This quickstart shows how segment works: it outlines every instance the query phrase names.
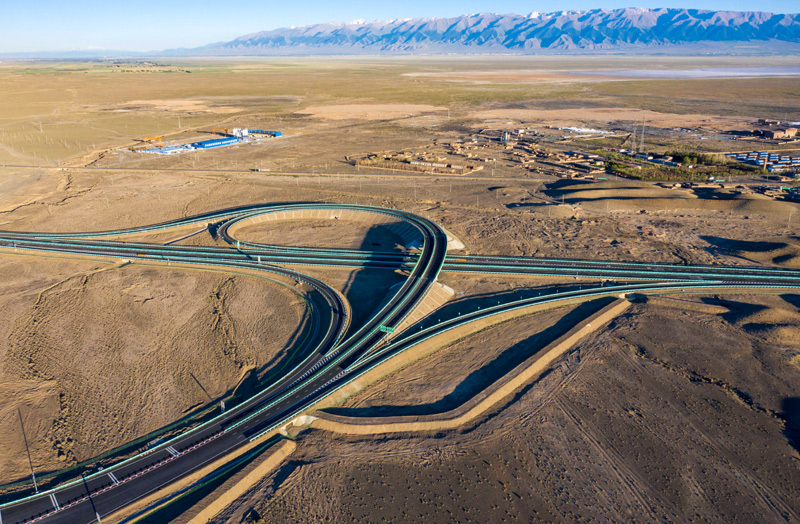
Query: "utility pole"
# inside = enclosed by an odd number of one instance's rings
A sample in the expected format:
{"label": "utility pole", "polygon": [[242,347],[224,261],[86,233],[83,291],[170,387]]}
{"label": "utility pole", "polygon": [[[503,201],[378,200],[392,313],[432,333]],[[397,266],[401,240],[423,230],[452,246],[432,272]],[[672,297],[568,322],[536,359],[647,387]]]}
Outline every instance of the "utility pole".
{"label": "utility pole", "polygon": [[28,444],[20,409],[19,410],[19,406],[17,410],[23,437],[30,466],[33,483],[34,483],[35,491],[38,495],[38,486],[36,481],[35,474]]}
{"label": "utility pole", "polygon": [[[191,377],[197,384],[203,392],[209,399],[212,403],[214,401],[213,400],[209,393],[207,391],[193,373],[189,372],[189,374]],[[259,258],[259,264],[260,262],[260,256]]]}
{"label": "utility pole", "polygon": [[644,152],[644,140],[645,136],[646,118],[643,118],[642,134],[641,135],[640,150],[643,154]]}

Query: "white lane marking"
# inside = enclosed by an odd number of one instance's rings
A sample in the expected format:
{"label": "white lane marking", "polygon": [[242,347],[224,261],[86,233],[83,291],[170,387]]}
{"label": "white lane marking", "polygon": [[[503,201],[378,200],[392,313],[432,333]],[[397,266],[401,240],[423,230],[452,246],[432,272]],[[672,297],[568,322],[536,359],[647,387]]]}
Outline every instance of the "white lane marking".
{"label": "white lane marking", "polygon": [[179,453],[174,447],[170,446],[169,445],[166,449],[174,456],[178,456],[179,454]]}
{"label": "white lane marking", "polygon": [[55,511],[60,509],[60,507],[54,493],[51,493],[50,496],[51,502],[53,503]]}
{"label": "white lane marking", "polygon": [[[108,475],[110,478],[114,483],[115,484],[119,484],[119,481],[113,473],[114,472],[109,472]],[[1,522],[0,524],[2,524]]]}

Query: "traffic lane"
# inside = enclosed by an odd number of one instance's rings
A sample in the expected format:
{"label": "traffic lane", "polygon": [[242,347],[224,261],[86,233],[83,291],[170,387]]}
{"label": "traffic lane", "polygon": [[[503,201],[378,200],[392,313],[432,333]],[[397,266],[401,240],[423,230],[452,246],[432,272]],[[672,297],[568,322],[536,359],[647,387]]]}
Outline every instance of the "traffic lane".
{"label": "traffic lane", "polygon": [[277,402],[266,412],[259,416],[236,428],[247,440],[252,439],[294,413],[306,409],[324,396],[327,386],[332,383],[333,379],[342,373],[342,369],[338,365],[325,368],[324,372],[315,376],[314,382],[309,382],[291,393],[285,398]]}
{"label": "traffic lane", "polygon": [[[298,391],[272,407],[265,413],[233,432],[223,433],[214,441],[214,445],[206,445],[198,448],[202,452],[186,451],[177,456],[166,457],[166,461],[146,467],[141,471],[133,470],[132,475],[120,479],[119,484],[109,482],[96,492],[93,486],[91,501],[86,496],[86,489],[81,489],[76,493],[70,493],[76,500],[68,499],[75,504],[45,518],[46,522],[76,522],[80,517],[90,522],[95,520],[94,512],[87,509],[91,504],[101,515],[107,515],[132,502],[208,463],[245,443],[255,427],[260,427],[264,424],[273,424],[289,411],[308,398],[303,391]],[[315,380],[304,387],[318,389],[320,383],[328,382],[338,371],[335,367],[333,372],[321,375]],[[44,504],[44,512],[51,508]],[[163,455],[157,459],[165,459]]]}
{"label": "traffic lane", "polygon": [[[309,383],[305,386],[274,406],[266,415],[267,419],[262,422],[253,422],[252,428],[246,426],[242,428],[245,432],[245,439],[260,430],[266,425],[272,423],[287,415],[288,411],[299,409],[300,404],[305,403],[313,402],[316,396],[326,394],[327,391],[336,385],[331,380],[338,374],[339,368],[333,367],[324,373],[316,377],[313,383]],[[320,383],[324,383],[321,387],[307,395],[304,390]],[[116,497],[122,497],[123,500],[131,498],[120,492]],[[85,508],[83,511],[85,516],[93,517]],[[75,522],[68,520],[51,520],[54,522]],[[95,503],[98,508],[104,508],[97,504],[97,500],[95,497]],[[109,504],[113,503],[113,499],[109,497]],[[91,519],[85,521],[91,523]],[[89,500],[84,502],[88,504]],[[48,522],[52,521],[48,518]]]}
{"label": "traffic lane", "polygon": [[[599,275],[595,273],[587,273],[594,276],[627,276],[633,271],[652,273],[656,276],[667,274],[683,274],[705,272],[700,275],[688,275],[700,277],[714,277],[727,274],[734,277],[769,275],[787,278],[800,278],[800,272],[788,269],[771,269],[740,267],[734,268],[722,266],[664,266],[621,264],[606,262],[591,263],[587,261],[563,262],[540,261],[535,259],[494,259],[490,257],[469,257],[467,262],[446,260],[444,270],[449,271],[464,271],[475,265],[480,265],[499,273],[510,272],[520,269],[533,273],[551,268],[562,270],[583,270],[579,273],[613,271],[616,275]],[[324,265],[350,267],[358,260],[347,258],[294,255],[290,256],[278,256],[266,253],[262,255],[262,262],[295,265]],[[86,246],[79,252],[111,256],[128,257],[132,255],[160,257],[165,261],[170,261],[167,252],[156,247],[145,249],[114,248],[110,250]],[[407,258],[394,261],[366,260],[355,265],[380,269],[395,269],[409,263]],[[217,255],[217,262],[253,262],[252,255],[233,252]],[[24,245],[34,249],[53,250],[72,252],[75,247],[26,242]],[[210,253],[202,250],[187,250],[181,254],[181,258],[208,260]]]}
{"label": "traffic lane", "polygon": [[611,269],[645,269],[649,271],[696,271],[701,270],[737,273],[742,272],[788,274],[800,275],[798,271],[790,268],[746,266],[732,266],[665,264],[584,260],[579,259],[571,260],[552,260],[548,259],[489,256],[449,255],[445,263],[452,266],[479,264],[496,266],[509,265],[530,265],[546,267],[555,267],[576,268],[585,267]]}
{"label": "traffic lane", "polygon": [[[56,502],[61,508],[68,506],[70,516],[73,511],[69,505],[86,497],[86,486],[92,492],[96,502],[106,498],[105,492],[115,491],[112,498],[127,494],[130,489],[116,490],[119,486],[115,483],[126,484],[151,469],[164,468],[175,461],[171,452],[164,450],[158,450],[122,467],[112,468],[102,471],[105,475],[87,480],[86,485],[82,484],[58,491],[54,494]],[[2,515],[5,522],[23,521],[30,517],[51,512],[56,508],[52,498],[46,495],[30,502],[7,510]],[[219,433],[220,426],[204,428],[200,433],[194,433],[183,438],[170,446],[176,452],[180,453],[182,457],[191,452],[192,448],[205,445],[203,441]],[[205,448],[202,453],[192,454],[192,461],[196,464],[204,463],[209,455],[214,456],[219,445]],[[180,462],[163,470],[163,474],[171,478],[175,476],[172,472]],[[48,522],[59,515],[68,510],[63,510],[48,518]],[[234,437],[226,437],[222,442],[226,442]],[[79,513],[80,509],[73,510]]]}
{"label": "traffic lane", "polygon": [[[139,460],[105,473],[124,478],[130,474],[131,470],[138,470],[142,464],[152,460],[153,455],[148,455]],[[70,501],[83,495],[83,488],[71,487],[56,493],[56,500],[60,499],[62,504],[66,500]],[[32,515],[52,509],[48,501],[40,498],[32,502],[31,506],[35,506],[35,510],[25,509],[23,505],[18,507],[24,512]],[[89,479],[90,489],[93,491],[100,488],[106,488],[106,475],[99,478]],[[173,445],[182,451],[183,444],[187,443],[191,439],[196,439],[198,435],[194,433]],[[315,360],[312,360],[297,372],[301,373],[315,364]],[[294,375],[288,375],[283,382],[292,379]],[[209,433],[212,429],[205,429],[204,432]],[[281,383],[280,381],[275,387],[280,387]],[[274,388],[270,388],[268,391],[274,390]],[[189,443],[190,446],[195,443]],[[317,354],[318,358],[321,356]]]}
{"label": "traffic lane", "polygon": [[638,269],[605,269],[585,267],[577,268],[552,267],[542,266],[538,267],[521,265],[513,267],[473,266],[464,265],[456,266],[445,264],[443,270],[447,272],[476,273],[515,274],[547,275],[582,278],[625,279],[650,280],[663,280],[667,278],[679,278],[683,280],[717,280],[723,277],[731,279],[742,280],[758,279],[788,282],[800,282],[800,274],[770,274],[722,272],[712,271],[702,273],[683,271],[670,271]]}
{"label": "traffic lane", "polygon": [[[277,406],[274,408],[279,409],[287,408],[295,404],[305,396],[299,391],[294,393]],[[419,290],[425,286],[419,286],[419,282],[415,282],[412,293],[409,294],[409,298],[415,299],[412,303],[416,303],[416,298],[419,296]],[[152,471],[158,471],[162,473],[173,468],[164,468],[163,464],[158,468],[152,469]],[[399,308],[394,309],[395,314],[404,314],[407,306],[401,309]],[[117,490],[118,486],[116,484],[112,490],[118,496],[126,490]],[[430,274],[431,267],[426,265],[423,269],[423,273],[426,275]],[[326,380],[331,373],[323,373],[319,380]],[[318,380],[313,381],[308,383],[307,386],[316,386]],[[103,499],[107,498],[102,495],[108,491],[104,488],[99,494]],[[151,469],[147,469],[141,474],[148,474]],[[175,459],[170,459],[170,463],[180,458],[177,455]],[[443,257],[437,257],[434,259],[443,260]],[[431,282],[433,278],[429,278],[425,281]],[[369,345],[371,345],[373,340],[369,340]],[[438,265],[435,269],[438,271]],[[424,288],[422,292],[426,291]],[[274,410],[270,410],[271,413]]]}
{"label": "traffic lane", "polygon": [[[476,320],[490,314],[497,314],[540,303],[550,302],[551,298],[547,296],[538,296],[469,313],[459,317],[446,320],[421,331],[405,331],[386,351],[382,350],[374,354],[370,354],[368,359],[342,366],[348,374],[355,373],[366,368],[375,359],[385,360],[433,335],[436,331],[441,331]],[[774,286],[784,289],[788,292],[800,292],[800,283],[790,284],[781,281],[773,282],[762,280],[741,281],[733,280],[725,281],[711,281],[707,283],[700,281],[688,281],[658,284],[633,284],[603,288],[599,286],[583,290],[577,290],[559,293],[561,299],[565,300],[586,295],[591,295],[599,297],[598,292],[605,291],[603,294],[636,293],[642,290],[651,291],[662,288],[666,291],[676,291],[693,293],[700,292],[708,288],[734,288],[767,287]]]}
{"label": "traffic lane", "polygon": [[347,380],[348,374],[345,370],[347,361],[368,353],[383,342],[384,336],[381,332],[376,334],[361,342],[344,356],[339,364],[328,368],[316,377],[314,381],[307,383],[302,387],[293,392],[289,396],[275,404],[262,420],[254,420],[249,424],[236,429],[242,429],[246,438],[254,438],[291,415],[306,409],[326,396],[341,383]]}
{"label": "traffic lane", "polygon": [[[114,479],[124,482],[128,477],[150,466],[154,463],[161,462],[172,456],[170,452],[162,449],[145,454],[140,458],[122,466],[110,468],[102,471],[103,474],[96,477],[87,479],[87,485],[92,492],[107,488],[114,483]],[[189,434],[169,446],[176,451],[182,453],[221,431],[219,424],[193,431]],[[17,506],[23,514],[28,514],[32,515],[46,512],[53,509],[54,505],[48,495],[37,499],[28,504]],[[83,484],[58,490],[55,494],[57,503],[62,506],[86,494]],[[261,396],[273,393],[275,388],[280,386],[305,371],[307,367],[313,366],[317,360],[313,360],[294,374],[287,377],[265,391]],[[231,410],[231,417],[237,413]],[[9,521],[9,517],[4,518],[5,522]],[[6,514],[11,514],[10,510],[6,510]],[[260,400],[254,397],[253,401]]]}
{"label": "traffic lane", "polygon": [[[86,489],[82,488],[76,497],[77,501],[73,500],[74,504],[50,515],[39,521],[48,523],[71,524],[78,522],[97,522],[94,513],[86,510],[93,505],[101,516],[106,516],[155,491],[203,467],[247,442],[239,432],[220,433],[217,438],[193,450],[169,457],[159,464],[153,464],[98,491],[92,490],[91,501],[87,496]],[[18,517],[13,522],[24,522],[33,515],[8,514],[13,518]],[[7,524],[6,512],[3,512],[3,522]],[[63,508],[69,501],[64,501]]]}
{"label": "traffic lane", "polygon": [[354,254],[338,255],[297,252],[288,253],[266,250],[185,246],[114,242],[89,241],[77,240],[63,241],[59,240],[45,241],[35,238],[7,236],[0,237],[0,244],[10,248],[22,249],[27,246],[45,250],[62,249],[78,249],[82,252],[100,249],[109,253],[114,253],[122,257],[132,257],[146,255],[167,258],[173,256],[209,259],[213,258],[222,261],[257,262],[260,257],[263,262],[274,260],[287,261],[296,260],[341,262],[380,263],[389,266],[399,262],[412,263],[416,260],[415,256],[398,256],[361,252]]}
{"label": "traffic lane", "polygon": [[[621,266],[635,266],[654,271],[687,271],[687,266],[662,264],[650,265],[646,263],[581,260],[553,260],[545,259],[464,255],[450,255],[447,260],[448,264],[457,265],[461,263],[475,263],[491,265],[503,264],[512,265],[543,264],[554,267],[578,267],[588,265],[595,267],[614,268]],[[403,260],[410,261],[415,258],[415,254],[374,253],[367,251],[343,250],[326,250],[335,253],[327,256],[340,260],[370,257],[396,261]],[[182,250],[191,255],[215,254],[223,256],[245,256],[260,255],[267,256],[271,251],[240,251],[232,252],[224,248],[208,247],[176,246],[169,246],[170,249],[177,252]],[[97,241],[94,246],[101,243],[108,246],[135,248],[135,246],[148,247],[155,253],[159,249],[163,251],[166,247],[152,244],[142,244],[119,242]],[[772,271],[783,271],[790,272],[793,270],[777,268],[771,269],[741,267],[731,268],[724,266],[703,266],[693,265],[692,268],[705,268],[716,271],[735,270]],[[326,255],[315,255],[303,253],[304,248],[286,248],[286,254],[300,258]],[[6,243],[13,238],[20,240],[29,239],[29,234],[6,233],[5,238]],[[280,246],[263,246],[264,249],[280,249]],[[314,248],[307,248],[308,251],[314,251]],[[463,261],[457,257],[463,257]],[[92,245],[87,242],[87,246]]]}
{"label": "traffic lane", "polygon": [[[114,478],[125,478],[128,474],[119,470],[109,470],[113,476],[107,474],[102,476],[86,479],[73,485],[57,490],[50,494],[45,494],[23,503],[2,510],[3,523],[14,522],[22,522],[28,520],[34,516],[48,513],[61,508],[68,507],[86,496],[87,492],[100,492],[108,489],[116,484]],[[148,464],[165,460],[171,455],[167,451],[150,453],[146,458]],[[145,459],[141,459],[133,463],[140,466]]]}
{"label": "traffic lane", "polygon": [[[154,467],[151,473],[146,466],[143,472],[137,472],[134,466],[130,466],[125,476],[120,482],[124,484],[138,477],[143,477],[139,484],[150,487],[154,483],[165,485],[212,461],[218,457],[243,444],[248,440],[242,433],[258,422],[254,421],[233,432],[219,434],[214,445],[203,445],[202,453],[191,453],[181,448],[176,444],[174,448],[182,454],[178,457],[166,457],[170,461]],[[118,489],[119,486],[108,486],[108,491],[93,495],[94,503],[101,516],[110,514],[131,501],[131,492],[136,497],[144,496],[150,492],[141,492],[140,488]],[[286,402],[271,409],[263,415],[273,419],[275,410],[286,407]],[[71,514],[52,521],[70,522]],[[83,511],[88,518],[94,519],[94,513],[86,513],[86,509],[80,510],[76,509],[76,514]],[[291,402],[296,402],[302,395],[294,395],[290,397]],[[84,507],[92,502],[88,499],[83,501]],[[187,460],[190,467],[184,467]],[[84,491],[80,496],[86,496]],[[132,479],[129,475],[135,475]]]}

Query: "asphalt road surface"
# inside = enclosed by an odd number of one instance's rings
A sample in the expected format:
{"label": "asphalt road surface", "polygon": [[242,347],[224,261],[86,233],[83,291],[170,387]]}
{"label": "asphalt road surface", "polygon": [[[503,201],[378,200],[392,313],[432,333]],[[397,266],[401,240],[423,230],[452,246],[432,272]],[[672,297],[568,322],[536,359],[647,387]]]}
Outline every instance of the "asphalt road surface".
{"label": "asphalt road surface", "polygon": [[[794,289],[800,282],[799,271],[760,267],[696,266],[626,262],[455,255],[447,255],[447,235],[438,225],[423,217],[397,210],[344,204],[293,203],[235,208],[164,223],[118,231],[67,234],[0,232],[0,247],[7,253],[41,252],[114,258],[153,263],[197,264],[203,266],[264,271],[306,283],[311,288],[312,330],[302,361],[268,387],[242,403],[112,466],[64,481],[59,486],[35,494],[32,489],[9,496],[0,505],[0,524],[17,524],[35,522],[74,524],[93,523],[192,473],[267,434],[325,396],[386,359],[436,334],[484,317],[541,302],[592,298],[611,294],[713,289],[777,288]],[[378,253],[362,251],[263,245],[241,242],[228,233],[230,226],[238,221],[270,213],[299,210],[367,212],[385,215],[415,230],[423,241],[416,251],[403,253]],[[570,276],[603,280],[584,289],[564,291],[544,296],[512,301],[431,326],[401,333],[388,345],[380,328],[397,326],[421,302],[441,271]],[[350,326],[349,307],[342,296],[324,283],[294,269],[306,265],[340,267],[365,267],[407,271],[407,279],[362,326]],[[110,241],[107,237],[167,229],[196,223],[198,230],[216,232],[230,244],[229,248],[199,247]]]}

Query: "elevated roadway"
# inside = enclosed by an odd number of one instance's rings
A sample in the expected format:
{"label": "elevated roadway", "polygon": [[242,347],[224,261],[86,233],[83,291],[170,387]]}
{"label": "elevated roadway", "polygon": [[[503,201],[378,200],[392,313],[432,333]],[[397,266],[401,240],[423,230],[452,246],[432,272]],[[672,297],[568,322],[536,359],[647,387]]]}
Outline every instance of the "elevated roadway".
{"label": "elevated roadway", "polygon": [[[268,266],[314,266],[352,269],[359,268],[412,270],[418,261],[419,253],[377,253],[353,250],[325,250],[285,248],[274,246],[256,246],[233,240],[230,244],[237,249],[149,244],[132,242],[73,239],[61,240],[12,234],[0,234],[0,247],[15,249],[30,249],[79,254],[86,254],[124,259],[220,265],[225,264],[239,265],[248,264],[261,268]],[[723,277],[733,280],[746,281],[754,279],[782,282],[800,281],[800,270],[751,266],[693,265],[527,257],[513,257],[478,255],[450,255],[446,256],[441,270],[445,272],[520,275],[558,276],[593,279],[644,280],[716,280]]]}
{"label": "elevated roadway", "polygon": [[[326,204],[297,204],[291,209],[352,209],[389,214],[416,227],[424,241],[418,259],[405,282],[380,310],[346,340],[341,340],[348,326],[347,307],[340,295],[318,280],[293,270],[266,264],[258,264],[246,259],[233,260],[189,253],[169,258],[161,257],[160,261],[271,272],[311,285],[324,299],[330,312],[315,311],[316,318],[329,318],[326,327],[316,321],[315,346],[306,359],[274,384],[242,404],[183,434],[121,463],[47,491],[0,506],[1,522],[95,522],[97,517],[110,513],[161,486],[185,475],[244,444],[322,396],[330,386],[343,377],[340,361],[369,350],[382,341],[380,326],[400,323],[422,298],[436,279],[444,260],[447,239],[439,227],[422,217],[399,211]],[[0,244],[21,251],[40,251],[120,258],[136,258],[149,253],[133,253],[122,244],[85,239],[116,236],[120,231],[74,234],[0,233]],[[274,212],[279,206],[253,206],[142,228],[132,228],[121,233],[153,231],[214,219],[231,220],[238,217]],[[158,261],[155,250],[150,254]]]}
{"label": "elevated roadway", "polygon": [[[439,226],[420,215],[392,209],[329,203],[300,203],[240,207],[148,226],[89,233],[36,233],[0,232],[0,246],[7,252],[42,252],[195,265],[203,267],[265,272],[305,283],[318,295],[312,303],[312,341],[301,363],[243,403],[130,458],[40,492],[20,493],[0,506],[0,523],[89,523],[114,512],[261,437],[379,363],[425,339],[477,319],[522,308],[541,301],[587,300],[603,294],[691,290],[798,289],[800,272],[775,268],[696,266],[576,260],[447,255],[447,236]],[[422,240],[417,251],[402,253],[373,253],[361,251],[262,245],[237,240],[229,231],[238,222],[277,213],[341,211],[382,215],[411,227]],[[425,328],[406,331],[387,344],[380,328],[398,326],[424,298],[441,271],[567,276],[643,281],[637,284],[613,285],[508,302]],[[304,265],[357,268],[362,267],[407,270],[407,278],[372,316],[345,338],[349,325],[349,306],[341,295],[322,282],[294,269]],[[153,232],[191,225],[211,228],[229,243],[230,247],[203,247],[125,242],[117,239],[129,234]]]}

